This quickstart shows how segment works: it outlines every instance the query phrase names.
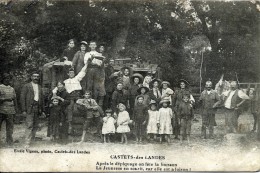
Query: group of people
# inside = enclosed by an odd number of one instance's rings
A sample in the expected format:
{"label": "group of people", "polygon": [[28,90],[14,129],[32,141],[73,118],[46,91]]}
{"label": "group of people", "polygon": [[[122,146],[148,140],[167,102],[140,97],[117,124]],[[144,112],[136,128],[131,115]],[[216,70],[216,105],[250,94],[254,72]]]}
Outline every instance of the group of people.
{"label": "group of people", "polygon": [[[176,140],[177,139],[190,141],[191,128],[194,116],[193,112],[195,101],[190,90],[188,89],[189,83],[183,79],[179,81],[179,89],[175,90],[171,89],[171,84],[167,81],[162,81],[154,77],[152,73],[148,73],[145,77],[138,73],[134,73],[130,67],[124,67],[119,71],[115,73],[111,64],[112,60],[107,59],[104,49],[104,45],[100,45],[98,52],[97,49],[97,43],[92,40],[89,44],[90,51],[86,52],[88,43],[85,41],[81,41],[80,51],[75,51],[75,44],[74,40],[70,40],[67,48],[60,59],[60,61],[65,63],[63,67],[58,69],[59,75],[56,87],[52,91],[48,101],[48,111],[44,105],[44,97],[39,83],[40,75],[38,71],[32,72],[31,77],[31,82],[25,84],[22,88],[20,99],[21,109],[26,118],[25,143],[29,146],[34,139],[38,128],[39,120],[39,116],[46,117],[48,114],[48,135],[52,141],[67,141],[68,135],[72,133],[75,116],[83,117],[81,142],[85,142],[87,134],[92,126],[97,127],[97,135],[102,135],[104,142],[111,142],[110,137],[114,134],[121,134],[121,143],[127,143],[128,134],[134,134],[137,143],[141,143],[145,137],[150,141],[155,141],[159,136],[159,142],[163,142],[164,137],[166,142],[171,143],[170,135],[174,135]],[[197,101],[202,103],[202,110],[201,114],[202,118],[201,135],[202,138],[214,138],[215,115],[217,108],[224,107],[225,111],[225,124],[227,133],[236,133],[238,124],[239,110],[245,101],[250,99],[245,93],[238,89],[238,83],[234,81],[231,82],[231,89],[221,95],[212,88],[213,86],[211,81],[207,81],[205,85],[205,89]],[[13,140],[12,136],[13,130],[13,118],[17,111],[16,93],[10,85],[11,76],[5,73],[2,77],[0,88],[0,110],[1,124],[4,119],[6,122],[6,139],[8,144],[12,144]],[[207,128],[209,131],[207,136]]]}

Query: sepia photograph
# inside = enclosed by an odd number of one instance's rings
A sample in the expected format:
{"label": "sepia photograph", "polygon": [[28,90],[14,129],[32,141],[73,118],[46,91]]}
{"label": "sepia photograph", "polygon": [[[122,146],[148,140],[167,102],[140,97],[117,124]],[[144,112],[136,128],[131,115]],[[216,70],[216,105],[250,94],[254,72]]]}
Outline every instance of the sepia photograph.
{"label": "sepia photograph", "polygon": [[214,0],[53,0],[0,0],[0,172],[144,172],[245,171],[260,172],[260,1]]}

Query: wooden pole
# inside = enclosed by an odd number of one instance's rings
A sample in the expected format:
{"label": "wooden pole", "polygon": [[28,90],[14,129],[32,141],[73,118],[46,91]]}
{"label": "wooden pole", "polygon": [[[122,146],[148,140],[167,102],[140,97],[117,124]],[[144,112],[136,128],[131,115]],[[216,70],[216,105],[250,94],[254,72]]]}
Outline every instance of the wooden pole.
{"label": "wooden pole", "polygon": [[203,50],[201,53],[202,57],[201,58],[200,73],[200,94],[202,90],[202,74],[203,60]]}

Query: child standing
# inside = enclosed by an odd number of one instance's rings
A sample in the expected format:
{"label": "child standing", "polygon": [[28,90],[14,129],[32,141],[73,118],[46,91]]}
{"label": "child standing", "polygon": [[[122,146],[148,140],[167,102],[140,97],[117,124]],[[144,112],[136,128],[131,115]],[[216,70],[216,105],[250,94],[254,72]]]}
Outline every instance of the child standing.
{"label": "child standing", "polygon": [[126,106],[124,104],[120,103],[118,106],[119,110],[119,113],[117,119],[117,127],[116,131],[117,133],[121,133],[121,143],[124,143],[124,140],[127,145],[127,137],[126,133],[130,132],[130,129],[128,125],[130,121],[129,113],[126,110]]}
{"label": "child standing", "polygon": [[[159,112],[157,110],[157,105],[156,101],[152,100],[151,99],[150,105],[149,103],[150,109],[148,111],[149,118],[148,121],[147,129],[147,133],[149,136],[151,140],[155,140],[156,138],[157,133],[158,134],[157,120],[159,117]],[[153,139],[152,137],[153,134]]]}
{"label": "child standing", "polygon": [[187,136],[188,143],[190,143],[190,138],[191,126],[191,122],[193,118],[193,109],[191,104],[190,103],[189,95],[184,95],[183,98],[183,102],[180,103],[178,111],[180,112],[178,112],[180,119],[180,141],[182,142],[185,137]]}
{"label": "child standing", "polygon": [[57,140],[60,134],[59,133],[60,128],[62,125],[63,120],[65,117],[62,110],[62,106],[59,104],[60,98],[55,96],[56,97],[52,97],[52,104],[50,106],[49,126],[49,130],[48,130],[50,134],[51,140],[52,141]]}
{"label": "child standing", "polygon": [[150,98],[148,94],[149,90],[150,89],[144,86],[141,86],[137,91],[138,95],[139,94],[136,98],[135,101],[135,105],[136,105],[138,101],[137,102],[137,98],[140,96],[143,96],[144,100],[144,102],[143,100],[144,105],[149,106],[150,100]]}
{"label": "child standing", "polygon": [[112,116],[112,110],[110,109],[108,109],[105,111],[106,115],[103,119],[103,122],[102,133],[104,136],[104,143],[106,143],[106,138],[109,143],[110,143],[110,134],[114,134],[115,132],[115,125],[113,125],[117,122],[116,121]]}
{"label": "child standing", "polygon": [[162,105],[162,108],[159,109],[159,115],[157,120],[157,124],[159,128],[160,139],[160,143],[162,143],[162,136],[165,135],[165,137],[168,143],[170,143],[170,135],[173,134],[171,120],[173,117],[173,113],[171,108],[169,108],[170,100],[168,99],[164,99],[160,101],[160,105]]}
{"label": "child standing", "polygon": [[145,125],[147,121],[148,112],[147,111],[147,106],[143,104],[144,98],[144,97],[140,95],[140,96],[137,97],[138,102],[134,108],[133,115],[133,120],[135,124],[134,129],[136,138],[136,142],[142,142],[142,139],[145,133]]}

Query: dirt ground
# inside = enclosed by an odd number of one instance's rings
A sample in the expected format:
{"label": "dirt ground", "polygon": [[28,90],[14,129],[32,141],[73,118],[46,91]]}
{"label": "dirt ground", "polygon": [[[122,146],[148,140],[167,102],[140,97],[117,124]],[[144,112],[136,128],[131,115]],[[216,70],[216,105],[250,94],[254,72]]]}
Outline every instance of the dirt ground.
{"label": "dirt ground", "polygon": [[[113,153],[132,153],[145,154],[167,155],[165,156],[176,158],[175,160],[181,164],[185,163],[185,166],[190,166],[194,170],[239,170],[243,171],[248,170],[254,170],[252,171],[260,170],[260,142],[256,140],[256,132],[249,132],[253,127],[253,116],[249,114],[241,114],[239,120],[239,124],[246,124],[246,128],[243,129],[245,133],[239,134],[237,135],[241,137],[237,141],[236,135],[225,135],[224,128],[224,116],[220,111],[216,116],[217,125],[214,132],[216,134],[214,139],[200,139],[201,125],[201,116],[196,113],[195,118],[199,121],[194,121],[192,125],[191,143],[189,146],[186,141],[182,145],[179,140],[172,139],[171,145],[166,143],[160,144],[158,142],[150,143],[146,141],[141,144],[136,144],[130,136],[128,145],[120,144],[118,139],[112,143],[102,144],[100,138],[90,135],[88,135],[88,141],[82,144],[78,144],[79,138],[70,138],[70,142],[68,144],[64,145],[56,143],[50,141],[49,137],[46,136],[47,132],[47,127],[45,126],[39,131],[38,131],[36,136],[43,139],[40,141],[36,141],[30,148],[66,149],[70,148],[77,149],[81,149],[86,148],[90,151],[94,151],[105,155]],[[23,136],[25,127],[24,123],[17,125],[15,124],[13,137],[16,142],[11,148],[23,148]],[[6,149],[10,149],[10,147],[5,146],[4,142],[5,140],[5,126],[3,124],[1,134],[1,145],[0,154]]]}

